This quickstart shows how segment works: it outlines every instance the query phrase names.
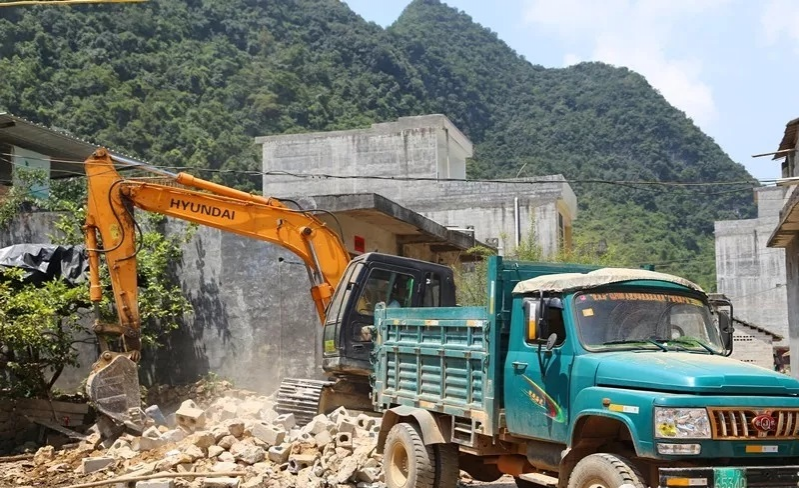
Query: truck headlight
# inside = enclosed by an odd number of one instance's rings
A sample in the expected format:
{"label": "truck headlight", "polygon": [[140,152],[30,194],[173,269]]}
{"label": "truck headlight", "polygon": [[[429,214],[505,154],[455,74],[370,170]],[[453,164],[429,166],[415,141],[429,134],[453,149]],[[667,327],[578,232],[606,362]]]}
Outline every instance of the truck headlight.
{"label": "truck headlight", "polygon": [[654,418],[655,438],[694,439],[711,438],[711,431],[709,419],[707,412],[704,408],[673,408],[655,407]]}

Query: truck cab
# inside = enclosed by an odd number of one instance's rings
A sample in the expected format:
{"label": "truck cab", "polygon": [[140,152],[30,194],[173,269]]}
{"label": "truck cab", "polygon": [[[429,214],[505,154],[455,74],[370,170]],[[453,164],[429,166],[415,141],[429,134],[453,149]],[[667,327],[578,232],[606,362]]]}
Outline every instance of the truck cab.
{"label": "truck cab", "polygon": [[[732,351],[731,303],[711,301],[698,285],[673,275],[635,269],[555,269],[492,258],[486,306],[462,309],[383,311],[379,321],[374,400],[377,409],[384,412],[384,459],[388,485],[392,487],[391,466],[396,439],[390,430],[404,419],[417,427],[433,458],[446,457],[450,445],[456,445],[461,468],[484,482],[511,473],[520,487],[553,486],[574,488],[632,486],[696,486],[700,487],[797,486],[799,476],[799,382],[792,377],[728,357]],[[414,364],[421,364],[419,382],[405,386],[392,372],[406,370]],[[427,325],[417,333],[425,340],[426,352],[410,345],[416,323]],[[427,378],[434,379],[443,386],[438,394]]]}

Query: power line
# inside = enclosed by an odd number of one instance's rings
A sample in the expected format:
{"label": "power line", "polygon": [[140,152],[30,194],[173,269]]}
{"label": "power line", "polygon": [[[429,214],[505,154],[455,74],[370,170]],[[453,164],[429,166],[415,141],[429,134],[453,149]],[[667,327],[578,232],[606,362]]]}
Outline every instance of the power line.
{"label": "power line", "polygon": [[10,1],[0,2],[0,7],[26,6],[33,5],[65,5],[88,4],[111,3],[143,3],[149,0],[14,0]]}
{"label": "power line", "polygon": [[735,299],[740,300],[740,299],[749,297],[762,294],[768,292],[781,288],[785,287],[787,285],[784,283],[779,283],[774,286],[770,288],[765,289],[739,296],[730,296],[729,299]]}
{"label": "power line", "polygon": [[[478,184],[483,183],[506,185],[564,184],[584,184],[588,183],[624,186],[637,190],[641,190],[661,192],[676,188],[697,188],[718,187],[738,185],[748,185],[743,188],[737,188],[718,192],[708,193],[704,195],[714,195],[750,191],[755,188],[753,181],[765,184],[776,183],[777,179],[742,180],[703,182],[690,182],[647,180],[612,180],[593,178],[580,179],[580,178],[559,180],[547,179],[524,179],[520,180],[498,179],[439,178],[431,177],[416,177],[365,175],[345,175],[325,173],[296,173],[280,170],[267,171],[203,168],[186,166],[149,164],[153,167],[166,170],[207,172],[221,174],[237,174],[251,176],[285,176],[301,179],[377,180],[382,181],[409,182],[466,183]],[[59,159],[27,157],[27,159],[33,159],[60,163],[81,165],[90,164],[101,164],[83,161]],[[64,173],[85,177],[84,173],[65,170],[58,170]],[[0,153],[7,156],[14,156],[9,153]],[[12,162],[18,166],[25,166]]]}

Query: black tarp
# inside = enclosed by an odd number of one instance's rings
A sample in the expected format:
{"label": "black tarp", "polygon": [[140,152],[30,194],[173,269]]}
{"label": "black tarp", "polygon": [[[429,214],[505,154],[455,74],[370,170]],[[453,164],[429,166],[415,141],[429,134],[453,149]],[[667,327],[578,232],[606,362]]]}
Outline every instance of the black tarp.
{"label": "black tarp", "polygon": [[0,249],[0,270],[8,268],[16,268],[24,270],[24,283],[39,284],[53,279],[61,278],[72,286],[85,282],[88,270],[88,261],[85,255],[83,246],[67,246],[43,244],[19,244]]}

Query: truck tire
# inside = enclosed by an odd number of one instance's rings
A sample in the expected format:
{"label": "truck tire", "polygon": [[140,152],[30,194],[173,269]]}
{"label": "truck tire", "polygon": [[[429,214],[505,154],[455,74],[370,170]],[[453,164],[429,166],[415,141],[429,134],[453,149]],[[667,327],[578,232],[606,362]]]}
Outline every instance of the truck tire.
{"label": "truck tire", "polygon": [[387,488],[434,488],[436,475],[436,454],[433,447],[425,445],[419,432],[415,426],[407,423],[398,423],[392,427],[387,436],[384,450],[383,465]]}
{"label": "truck tire", "polygon": [[435,488],[457,488],[460,477],[459,460],[459,451],[457,446],[453,444],[435,444],[434,448],[436,465]]}
{"label": "truck tire", "polygon": [[625,458],[613,454],[600,453],[587,456],[577,463],[569,478],[567,488],[616,488],[624,485],[636,488],[646,488],[643,478],[637,468]]}

